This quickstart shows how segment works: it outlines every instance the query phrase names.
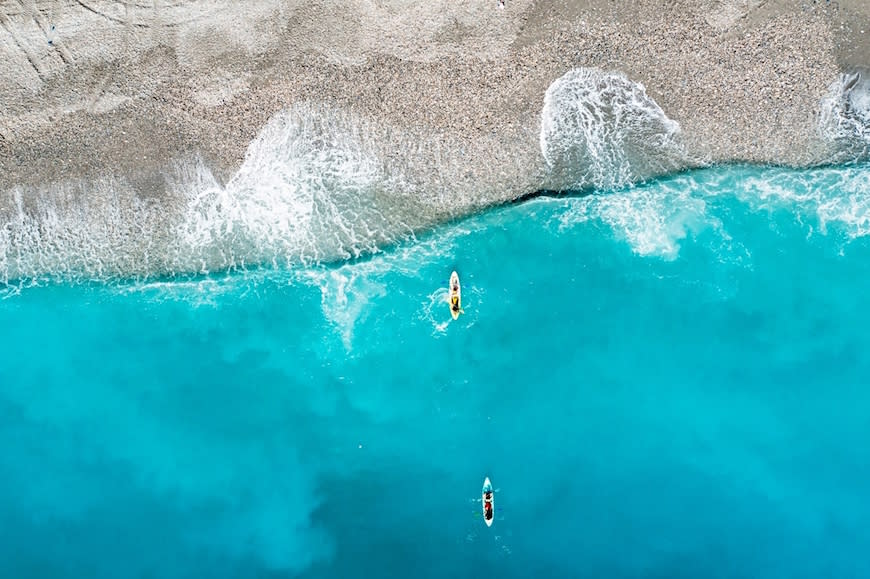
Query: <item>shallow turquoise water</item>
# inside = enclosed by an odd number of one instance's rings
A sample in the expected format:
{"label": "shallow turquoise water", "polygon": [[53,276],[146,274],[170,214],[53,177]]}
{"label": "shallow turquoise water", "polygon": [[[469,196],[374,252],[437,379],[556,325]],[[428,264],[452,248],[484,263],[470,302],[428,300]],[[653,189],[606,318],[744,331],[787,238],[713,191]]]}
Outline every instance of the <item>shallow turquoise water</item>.
{"label": "shallow turquoise water", "polygon": [[[451,577],[463,576],[768,577],[869,576],[870,460],[867,432],[870,421],[867,290],[870,268],[870,167],[805,171],[728,167],[675,176],[630,190],[581,198],[539,199],[473,217],[366,260],[337,266],[177,281],[7,288],[0,309],[6,340],[0,356],[0,576],[9,577]],[[462,275],[465,315],[450,323],[444,288],[453,268]],[[487,529],[480,515],[480,487],[487,475],[496,487],[496,523]]]}

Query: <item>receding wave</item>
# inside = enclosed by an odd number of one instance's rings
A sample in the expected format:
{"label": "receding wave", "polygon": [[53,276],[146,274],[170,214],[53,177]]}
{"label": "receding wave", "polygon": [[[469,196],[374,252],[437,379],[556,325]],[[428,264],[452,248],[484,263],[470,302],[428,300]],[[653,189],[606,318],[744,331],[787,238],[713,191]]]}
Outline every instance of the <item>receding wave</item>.
{"label": "receding wave", "polygon": [[739,181],[734,188],[736,196],[754,210],[771,212],[778,211],[790,211],[808,229],[808,233],[829,234],[833,229],[850,241],[870,235],[870,165],[863,164],[845,167],[823,168],[801,171],[793,171],[785,169],[771,169]]}
{"label": "receding wave", "polygon": [[[682,238],[703,227],[707,196],[688,195],[682,187],[615,191],[633,183],[701,163],[686,152],[680,128],[639,85],[620,73],[580,67],[555,80],[544,94],[538,146],[525,142],[521,159],[505,160],[516,178],[513,190],[494,180],[504,167],[489,167],[491,181],[482,173],[474,183],[456,177],[468,173],[462,148],[449,151],[450,144],[399,129],[377,126],[346,111],[300,103],[272,118],[249,147],[240,169],[223,184],[200,159],[180,160],[161,175],[165,191],[157,195],[141,194],[135,175],[0,191],[0,284],[13,285],[33,280],[136,279],[243,270],[261,266],[283,267],[354,258],[413,235],[415,231],[491,203],[530,193],[529,188],[612,191],[577,203],[567,222],[600,219],[611,225],[639,254],[675,257]],[[833,171],[847,180],[835,190],[816,180],[828,174],[789,172],[744,183],[759,204],[772,195],[815,209],[821,227],[838,221],[859,238],[868,230],[866,167],[856,173]],[[834,82],[819,119],[825,137],[849,162],[870,152],[870,79],[856,72]],[[473,146],[492,147],[498,142],[482,140]]]}
{"label": "receding wave", "polygon": [[93,182],[73,182],[55,185],[50,189],[33,190],[17,188],[7,192],[0,206],[0,281],[7,284],[15,280],[49,277],[64,279],[82,276],[102,278],[123,272],[133,276],[153,270],[160,271],[172,259],[169,253],[171,242],[166,233],[168,207],[158,205],[155,201],[141,198],[133,193],[133,187],[124,179],[104,179]]}
{"label": "receding wave", "polygon": [[379,202],[378,194],[388,192],[388,182],[382,165],[366,145],[366,136],[347,131],[346,127],[360,126],[352,122],[341,122],[341,118],[307,115],[287,111],[273,118],[249,148],[246,161],[225,187],[198,175],[195,180],[198,184],[189,200],[183,221],[178,229],[179,244],[191,258],[213,268],[234,267],[240,262],[302,263],[327,259],[355,257],[391,240],[390,233],[402,228],[401,217],[388,212],[396,206]]}
{"label": "receding wave", "polygon": [[820,128],[823,138],[835,147],[829,161],[839,163],[870,159],[870,78],[866,72],[857,71],[843,74],[829,86],[829,95],[823,100],[820,118]]}
{"label": "receding wave", "polygon": [[635,254],[674,260],[679,254],[681,243],[687,237],[709,228],[724,232],[721,221],[708,213],[707,201],[699,194],[697,181],[685,176],[648,186],[606,194],[597,194],[565,200],[565,212],[560,217],[560,226],[564,229],[594,221],[604,222],[617,238],[626,242]]}
{"label": "receding wave", "polygon": [[846,167],[830,167],[798,170],[739,166],[725,166],[675,175],[627,190],[562,199],[563,209],[558,222],[562,230],[601,222],[636,255],[672,260],[678,256],[684,240],[707,236],[706,242],[715,245],[718,258],[740,260],[744,255],[741,238],[728,232],[728,228],[734,226],[734,201],[747,207],[752,213],[769,214],[777,220],[786,215],[786,222],[792,222],[806,231],[807,236],[834,236],[847,244],[870,235],[870,165],[857,164]]}
{"label": "receding wave", "polygon": [[656,175],[684,168],[691,163],[683,145],[679,124],[668,117],[655,101],[647,95],[643,85],[633,82],[621,73],[607,72],[592,68],[578,68],[567,73],[552,83],[546,92],[541,118],[540,149],[549,167],[551,177],[557,189],[614,189]]}
{"label": "receding wave", "polygon": [[422,221],[403,185],[400,173],[386,171],[373,148],[374,138],[366,133],[366,124],[345,114],[299,107],[274,116],[250,146],[241,168],[225,185],[220,183],[204,163],[198,160],[180,162],[165,175],[168,191],[158,199],[141,197],[129,181],[119,178],[57,184],[40,189],[13,188],[0,201],[0,282],[48,277],[58,279],[132,277],[242,269],[260,264],[284,265],[356,257],[404,236]]}

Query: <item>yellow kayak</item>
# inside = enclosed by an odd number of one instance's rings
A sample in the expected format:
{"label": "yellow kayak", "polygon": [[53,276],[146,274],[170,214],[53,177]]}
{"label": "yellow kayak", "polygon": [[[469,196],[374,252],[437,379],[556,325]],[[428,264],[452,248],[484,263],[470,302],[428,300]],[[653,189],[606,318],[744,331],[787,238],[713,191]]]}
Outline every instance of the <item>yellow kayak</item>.
{"label": "yellow kayak", "polygon": [[454,320],[458,319],[459,314],[462,313],[461,298],[461,291],[458,274],[454,271],[453,271],[450,278],[449,291],[449,301],[451,314]]}

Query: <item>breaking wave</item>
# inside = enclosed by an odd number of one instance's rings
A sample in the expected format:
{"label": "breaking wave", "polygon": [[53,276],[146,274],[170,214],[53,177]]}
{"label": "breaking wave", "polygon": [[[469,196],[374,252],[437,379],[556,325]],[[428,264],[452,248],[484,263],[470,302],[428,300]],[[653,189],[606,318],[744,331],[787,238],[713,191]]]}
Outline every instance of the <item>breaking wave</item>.
{"label": "breaking wave", "polygon": [[224,186],[199,159],[179,164],[165,177],[168,194],[156,199],[138,195],[132,182],[119,178],[57,184],[41,189],[14,188],[0,199],[0,282],[9,284],[19,280],[139,277],[240,270],[265,264],[280,266],[357,257],[403,237],[416,226],[414,205],[395,172],[388,173],[372,148],[374,140],[360,120],[334,111],[314,111],[303,106],[275,115],[250,146],[242,167]]}
{"label": "breaking wave", "polygon": [[643,256],[655,256],[670,260],[675,259],[679,254],[681,243],[686,237],[695,235],[702,230],[713,228],[723,232],[722,222],[709,214],[706,200],[698,194],[696,182],[689,178],[679,178],[650,186],[604,194],[598,194],[569,199],[565,202],[566,210],[559,218],[561,229],[569,228],[592,221],[599,221],[606,224],[612,231],[615,237],[626,242],[636,254]]}
{"label": "breaking wave", "polygon": [[[603,223],[616,239],[626,243],[634,254],[671,260],[678,257],[684,241],[705,237],[705,243],[714,245],[719,258],[739,261],[745,253],[739,232],[741,224],[735,221],[738,206],[745,206],[753,214],[769,214],[772,229],[782,224],[798,225],[809,236],[831,236],[846,244],[870,236],[870,164],[856,164],[848,167],[827,167],[802,170],[745,166],[728,166],[705,169],[663,178],[632,188],[614,192],[561,199],[565,209],[559,218],[559,228],[566,229],[592,223]],[[736,227],[734,235],[728,229]]]}
{"label": "breaking wave", "polygon": [[195,260],[221,269],[255,262],[302,263],[327,259],[358,257],[391,240],[388,233],[400,226],[385,210],[389,205],[377,202],[378,188],[385,188],[386,182],[382,166],[367,148],[364,136],[347,132],[339,127],[360,126],[354,122],[336,123],[334,119],[282,112],[272,120],[250,146],[245,163],[224,188],[199,176],[196,181],[206,184],[195,188],[178,231],[180,245]]}
{"label": "breaking wave", "polygon": [[820,128],[823,138],[834,146],[834,152],[830,161],[839,163],[870,159],[870,78],[866,72],[857,71],[843,74],[829,86],[829,95],[822,101],[820,120]]}
{"label": "breaking wave", "polygon": [[[147,280],[267,267],[277,268],[350,259],[378,252],[380,248],[414,236],[420,229],[498,201],[530,193],[529,188],[609,192],[576,202],[566,222],[605,221],[640,254],[676,257],[682,239],[702,229],[708,196],[688,195],[682,184],[673,189],[626,187],[651,178],[705,163],[686,152],[679,124],[670,119],[640,84],[620,73],[580,67],[553,81],[544,95],[538,138],[539,156],[533,144],[519,164],[522,186],[501,188],[484,177],[459,182],[455,176],[466,172],[464,149],[448,150],[450,144],[375,125],[343,110],[300,104],[273,117],[249,146],[242,166],[223,184],[200,159],[181,160],[160,177],[165,194],[142,194],[137,175],[0,191],[0,284],[8,286],[51,281],[124,279]],[[841,222],[858,237],[868,231],[866,167],[855,173],[836,170],[830,175],[847,179],[835,189],[817,181],[823,173],[783,173],[787,185],[779,189],[776,176],[738,185],[752,190],[752,204],[764,204],[775,188],[804,208],[811,203],[822,231],[829,222]],[[820,126],[826,141],[835,145],[841,163],[866,157],[870,151],[870,80],[861,72],[839,77],[822,106]],[[491,193],[481,196],[474,186]]]}
{"label": "breaking wave", "polygon": [[541,117],[540,148],[556,188],[577,190],[592,187],[601,190],[618,188],[640,180],[687,167],[690,160],[683,145],[679,124],[669,118],[654,100],[647,95],[643,85],[629,80],[624,74],[580,67],[567,73],[552,83],[546,92]]}
{"label": "breaking wave", "polygon": [[833,229],[850,241],[870,235],[870,165],[861,164],[847,167],[821,168],[803,171],[792,171],[784,169],[774,169],[738,181],[734,188],[737,198],[754,210],[767,212],[788,211],[812,233],[828,235]]}

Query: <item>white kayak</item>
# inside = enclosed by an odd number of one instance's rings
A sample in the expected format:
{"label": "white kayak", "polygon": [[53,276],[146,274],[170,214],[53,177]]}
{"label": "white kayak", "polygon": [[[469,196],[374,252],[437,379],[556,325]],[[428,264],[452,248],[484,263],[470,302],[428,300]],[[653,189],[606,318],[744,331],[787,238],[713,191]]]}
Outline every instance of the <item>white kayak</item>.
{"label": "white kayak", "polygon": [[492,525],[494,517],[494,494],[490,479],[486,476],[482,490],[482,505],[485,524],[489,527]]}
{"label": "white kayak", "polygon": [[450,277],[449,288],[449,298],[450,310],[452,317],[454,320],[458,319],[459,314],[462,313],[461,304],[461,289],[458,275],[456,271],[453,271]]}

